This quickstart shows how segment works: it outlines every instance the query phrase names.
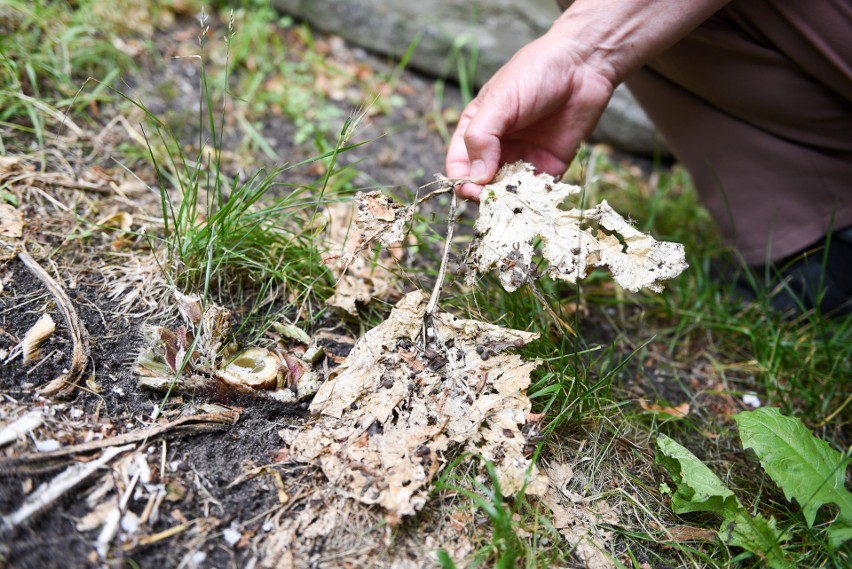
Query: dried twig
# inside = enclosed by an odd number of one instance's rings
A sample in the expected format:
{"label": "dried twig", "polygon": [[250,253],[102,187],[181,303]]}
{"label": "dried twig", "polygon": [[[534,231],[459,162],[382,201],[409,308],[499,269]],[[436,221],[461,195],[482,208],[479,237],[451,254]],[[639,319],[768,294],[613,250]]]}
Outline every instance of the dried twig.
{"label": "dried twig", "polygon": [[31,410],[23,416],[8,424],[0,430],[0,447],[4,446],[15,441],[36,429],[43,423],[43,413],[39,410]]}
{"label": "dried twig", "polygon": [[[22,471],[29,471],[30,467],[49,463],[75,455],[90,453],[105,448],[150,440],[168,434],[196,434],[221,430],[235,423],[239,416],[239,411],[218,411],[209,413],[181,417],[165,425],[159,425],[145,429],[141,429],[105,439],[69,446],[50,452],[30,453],[0,460],[0,476],[16,474]],[[49,464],[46,469],[56,468],[56,464]]]}
{"label": "dried twig", "polygon": [[86,463],[78,463],[71,466],[48,482],[44,483],[28,496],[21,507],[13,513],[2,517],[3,526],[8,529],[14,529],[48,507],[63,495],[80,484],[115,457],[133,448],[133,444],[124,446],[108,448],[100,458]]}
{"label": "dried twig", "polygon": [[448,218],[448,227],[444,251],[437,280],[434,287],[425,311],[426,316],[432,315],[436,307],[446,273],[449,255],[455,224],[455,217],[457,202],[456,192],[452,192],[450,207]]}
{"label": "dried twig", "polygon": [[109,195],[115,194],[115,190],[107,183],[94,183],[81,180],[74,180],[62,174],[56,173],[29,172],[6,180],[6,184],[10,186],[23,182],[29,185],[34,182],[42,184],[76,190],[86,191]]}
{"label": "dried twig", "polygon": [[39,393],[44,396],[66,396],[70,394],[83,373],[89,353],[88,334],[73,305],[67,295],[62,288],[28,253],[21,251],[17,255],[30,272],[40,280],[50,292],[62,313],[70,332],[73,343],[71,365],[67,371],[40,388]]}
{"label": "dried twig", "polygon": [[175,536],[186,530],[194,524],[195,520],[174,526],[158,533],[140,537],[136,541],[123,545],[123,551],[128,552],[140,547],[144,547]]}

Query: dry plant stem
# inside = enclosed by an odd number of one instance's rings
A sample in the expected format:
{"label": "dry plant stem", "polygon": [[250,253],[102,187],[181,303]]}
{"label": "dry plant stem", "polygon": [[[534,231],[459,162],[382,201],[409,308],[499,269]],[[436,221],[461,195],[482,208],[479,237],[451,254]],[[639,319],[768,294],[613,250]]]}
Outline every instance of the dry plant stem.
{"label": "dry plant stem", "polygon": [[88,334],[73,305],[67,295],[62,288],[28,253],[21,251],[17,255],[30,272],[40,280],[50,292],[62,313],[68,327],[72,340],[72,357],[70,369],[37,390],[41,396],[67,396],[72,392],[83,372],[89,355]]}
{"label": "dry plant stem", "polygon": [[168,529],[152,535],[142,536],[137,540],[127,544],[122,547],[123,552],[130,552],[137,548],[144,547],[175,536],[183,532],[196,523],[196,519],[192,521],[174,526]]}
{"label": "dry plant stem", "polygon": [[218,411],[210,413],[181,417],[167,424],[138,430],[101,440],[97,440],[82,444],[69,446],[51,452],[31,453],[7,458],[0,461],[0,475],[16,474],[26,470],[28,466],[58,459],[63,459],[74,455],[88,453],[109,447],[145,441],[167,434],[194,434],[217,431],[235,423],[239,416],[239,411]]}
{"label": "dry plant stem", "polygon": [[426,316],[431,316],[436,307],[446,273],[450,248],[454,230],[457,199],[455,192],[452,192],[451,197],[450,209],[448,217],[448,227],[444,251],[437,280],[434,287],[425,311]]}
{"label": "dry plant stem", "polygon": [[14,421],[6,425],[0,432],[0,448],[23,437],[39,427],[43,421],[43,413],[39,410],[33,410],[20,417]]}
{"label": "dry plant stem", "polygon": [[563,327],[569,334],[576,336],[576,332],[572,326],[561,318],[551,307],[544,295],[538,289],[533,281],[529,281],[526,283],[533,294],[539,301],[545,309],[557,323]]}
{"label": "dry plant stem", "polygon": [[436,196],[446,193],[454,189],[457,184],[464,182],[469,182],[469,180],[454,180],[441,177],[440,179],[423,185],[418,189],[423,189],[430,185],[439,184],[444,186],[419,198],[415,202],[415,206],[418,206],[430,200]]}
{"label": "dry plant stem", "polygon": [[70,180],[62,174],[34,172],[35,173],[26,173],[10,179],[6,183],[10,185],[20,182],[38,182],[42,184],[61,187],[68,189],[87,191],[110,195],[114,193],[113,188],[106,184],[96,184],[79,180]]}
{"label": "dry plant stem", "polygon": [[36,491],[29,495],[22,506],[16,511],[2,518],[4,528],[14,529],[48,507],[63,495],[77,486],[118,455],[133,449],[133,444],[124,446],[108,448],[100,458],[86,463],[78,463],[71,466],[48,482],[41,485]]}

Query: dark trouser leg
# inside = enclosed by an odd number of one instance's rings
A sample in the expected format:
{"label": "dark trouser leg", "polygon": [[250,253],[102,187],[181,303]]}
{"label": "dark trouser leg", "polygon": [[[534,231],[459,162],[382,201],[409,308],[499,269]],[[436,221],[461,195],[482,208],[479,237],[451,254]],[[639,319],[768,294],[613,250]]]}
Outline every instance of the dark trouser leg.
{"label": "dark trouser leg", "polygon": [[702,199],[727,239],[738,248],[748,263],[756,265],[786,257],[822,239],[829,230],[852,226],[852,44],[847,37],[852,25],[852,5],[841,1],[736,0],[628,80],[628,86],[665,137],[675,155],[689,168]]}

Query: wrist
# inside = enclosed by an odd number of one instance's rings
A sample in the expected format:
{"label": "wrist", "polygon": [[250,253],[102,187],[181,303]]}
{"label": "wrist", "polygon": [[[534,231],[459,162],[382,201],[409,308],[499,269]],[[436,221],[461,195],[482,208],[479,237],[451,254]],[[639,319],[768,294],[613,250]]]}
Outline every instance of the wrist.
{"label": "wrist", "polygon": [[604,2],[597,0],[576,0],[554,23],[546,35],[550,41],[560,45],[580,61],[615,85],[621,83],[634,71],[682,38],[730,0],[615,0]]}

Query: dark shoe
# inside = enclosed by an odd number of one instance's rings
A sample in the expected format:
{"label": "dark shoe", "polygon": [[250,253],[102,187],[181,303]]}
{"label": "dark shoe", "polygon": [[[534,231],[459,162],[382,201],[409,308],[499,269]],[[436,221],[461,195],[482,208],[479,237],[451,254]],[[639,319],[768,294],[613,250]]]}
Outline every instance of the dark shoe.
{"label": "dark shoe", "polygon": [[733,295],[747,301],[755,301],[762,297],[766,298],[771,306],[778,312],[789,316],[818,309],[824,315],[834,317],[852,314],[852,228],[847,228],[795,255],[769,266],[752,268],[749,273],[741,273],[736,280]]}

